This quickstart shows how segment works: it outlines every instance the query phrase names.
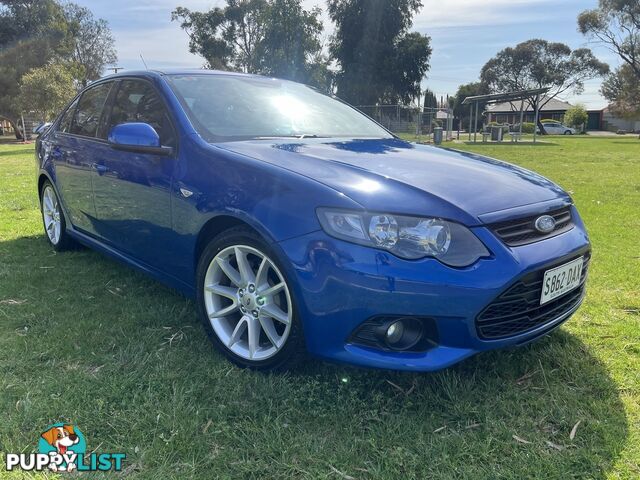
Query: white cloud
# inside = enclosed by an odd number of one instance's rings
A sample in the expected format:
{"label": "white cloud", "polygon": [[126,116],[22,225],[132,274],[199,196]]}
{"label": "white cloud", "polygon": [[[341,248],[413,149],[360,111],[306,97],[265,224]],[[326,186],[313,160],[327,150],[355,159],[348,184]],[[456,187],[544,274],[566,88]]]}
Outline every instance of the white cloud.
{"label": "white cloud", "polygon": [[543,14],[548,14],[548,10],[540,11],[540,7],[546,4],[554,4],[555,0],[466,0],[425,0],[424,6],[414,19],[414,28],[419,30],[471,26],[479,26],[511,24],[531,21]]}
{"label": "white cloud", "polygon": [[145,68],[139,56],[142,54],[149,68],[170,66],[179,67],[200,67],[205,61],[200,57],[189,53],[187,35],[176,25],[172,25],[163,28],[153,29],[114,31],[119,58],[119,64],[127,68]]}

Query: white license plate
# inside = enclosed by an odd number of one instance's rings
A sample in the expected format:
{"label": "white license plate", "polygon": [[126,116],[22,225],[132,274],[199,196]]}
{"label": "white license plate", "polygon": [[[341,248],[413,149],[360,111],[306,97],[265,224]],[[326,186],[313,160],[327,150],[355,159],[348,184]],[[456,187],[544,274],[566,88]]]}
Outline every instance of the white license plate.
{"label": "white license plate", "polygon": [[583,256],[577,259],[555,268],[546,271],[544,275],[540,303],[542,305],[574,289],[579,286],[581,278],[583,263]]}

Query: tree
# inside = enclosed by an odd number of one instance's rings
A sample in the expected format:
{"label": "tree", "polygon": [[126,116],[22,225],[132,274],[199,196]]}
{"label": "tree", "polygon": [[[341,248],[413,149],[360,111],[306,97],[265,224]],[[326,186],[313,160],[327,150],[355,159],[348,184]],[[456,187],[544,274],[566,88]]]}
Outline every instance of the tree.
{"label": "tree", "polygon": [[258,44],[258,69],[260,73],[306,83],[326,83],[322,78],[314,78],[312,71],[312,64],[316,62],[321,65],[326,63],[319,56],[321,49],[320,35],[324,29],[320,19],[321,11],[317,7],[307,11],[302,8],[300,0],[273,0],[264,13],[264,40]]}
{"label": "tree", "polygon": [[51,120],[73,97],[77,91],[74,76],[78,67],[55,63],[32,69],[21,78],[17,102],[22,111],[29,112],[35,112],[44,120]]}
{"label": "tree", "polygon": [[60,5],[53,0],[0,0],[0,115],[11,122],[17,138],[22,138],[17,127],[20,109],[16,99],[18,95],[20,80],[27,71],[47,64],[51,59],[68,55],[72,47],[72,40]]}
{"label": "tree", "polygon": [[227,0],[227,6],[223,8],[216,7],[206,12],[196,12],[184,7],[178,7],[172,12],[171,20],[180,22],[180,27],[189,35],[189,46],[190,52],[202,56],[206,61],[209,68],[226,70],[230,69],[253,73],[257,71],[258,65],[256,50],[264,38],[263,18],[268,7],[268,0]]}
{"label": "tree", "polygon": [[604,44],[615,53],[634,71],[636,76],[640,79],[640,3],[636,0],[599,0],[599,8],[583,11],[578,18],[579,30],[585,35]]}
{"label": "tree", "polygon": [[13,125],[17,138],[22,138],[16,125],[21,112],[21,104],[17,101],[22,77],[29,71],[54,63],[63,63],[76,78],[79,84],[85,84],[89,80],[99,77],[105,65],[115,60],[115,53],[113,49],[113,40],[105,20],[95,20],[89,11],[74,4],[61,5],[57,0],[0,0],[0,115],[10,121]]}
{"label": "tree", "polygon": [[107,22],[103,19],[95,19],[90,10],[73,3],[69,3],[64,6],[64,13],[73,42],[73,47],[70,57],[71,61],[83,67],[80,71],[83,72],[82,77],[78,79],[82,86],[86,86],[88,82],[99,78],[107,65],[114,65],[117,61],[117,55],[114,46],[115,42]]}
{"label": "tree", "polygon": [[328,14],[336,26],[335,33],[330,43],[330,55],[337,64],[339,69],[336,75],[337,92],[340,97],[353,104],[395,103],[400,101],[407,103],[420,94],[420,83],[428,70],[431,54],[430,37],[408,31],[412,24],[412,16],[422,5],[421,0],[328,0]]}
{"label": "tree", "polygon": [[623,65],[617,68],[602,85],[601,92],[610,102],[609,108],[617,114],[626,118],[640,118],[640,3],[636,0],[600,0],[598,8],[584,11],[579,15],[578,20],[579,29],[584,35],[605,45],[622,59]]}
{"label": "tree", "polygon": [[584,106],[585,105],[578,104],[573,106],[566,111],[564,117],[564,124],[568,125],[577,129],[583,129],[588,120],[588,114]]}
{"label": "tree", "polygon": [[[565,44],[549,42],[541,39],[533,39],[501,51],[484,65],[481,72],[481,80],[492,93],[515,91],[546,87],[552,88],[545,96],[541,96],[538,101],[535,95],[525,100],[532,110],[541,108],[552,99],[566,92],[572,91],[577,94],[582,93],[586,80],[606,75],[609,71],[608,65],[598,60],[589,49],[581,48],[573,50]],[[542,124],[538,119],[539,131],[546,133]]]}
{"label": "tree", "polygon": [[430,89],[426,89],[424,92],[424,102],[423,104],[425,109],[430,108],[437,108],[438,104],[437,99],[435,95]]}
{"label": "tree", "polygon": [[183,7],[176,8],[172,13],[172,21],[180,21],[180,26],[190,36],[189,47],[191,52],[202,56],[210,68],[231,70],[270,75],[326,87],[330,79],[327,62],[323,56],[320,38],[323,28],[320,18],[321,11],[317,8],[306,10],[302,7],[301,0],[227,0],[227,5],[222,8],[217,7],[205,12],[195,12]]}
{"label": "tree", "polygon": [[629,65],[624,64],[620,67],[604,81],[601,90],[605,98],[610,101],[609,108],[616,114],[624,118],[635,119],[640,117],[640,79]]}
{"label": "tree", "polygon": [[[487,86],[481,82],[473,82],[466,84],[460,85],[454,98],[454,103],[453,110],[454,118],[461,122],[461,127],[468,127],[470,117],[469,110],[470,106],[463,105],[463,101],[468,97],[488,94],[489,90]],[[478,108],[480,113],[485,110],[486,103],[479,103]]]}

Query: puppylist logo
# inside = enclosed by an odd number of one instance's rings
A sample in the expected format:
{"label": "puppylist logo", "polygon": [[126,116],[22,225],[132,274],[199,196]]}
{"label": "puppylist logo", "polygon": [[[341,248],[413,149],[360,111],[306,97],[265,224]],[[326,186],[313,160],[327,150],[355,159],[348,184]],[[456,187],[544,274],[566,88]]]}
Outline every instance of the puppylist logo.
{"label": "puppylist logo", "polygon": [[38,453],[27,454],[7,453],[6,458],[6,470],[11,471],[17,469],[28,471],[41,471],[47,469],[57,472],[73,472],[118,471],[122,470],[122,464],[126,457],[124,453],[94,453],[86,454],[86,441],[84,435],[77,426],[63,423],[55,423],[42,433],[38,445]]}

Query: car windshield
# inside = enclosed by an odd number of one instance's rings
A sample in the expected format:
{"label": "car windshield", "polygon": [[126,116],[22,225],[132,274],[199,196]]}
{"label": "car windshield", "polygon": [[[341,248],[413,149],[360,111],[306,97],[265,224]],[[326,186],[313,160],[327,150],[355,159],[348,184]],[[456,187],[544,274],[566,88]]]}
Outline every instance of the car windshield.
{"label": "car windshield", "polygon": [[268,137],[337,137],[392,138],[389,132],[350,106],[301,84],[283,80],[235,75],[189,74],[168,76],[169,82],[198,133],[206,140],[211,142]]}

